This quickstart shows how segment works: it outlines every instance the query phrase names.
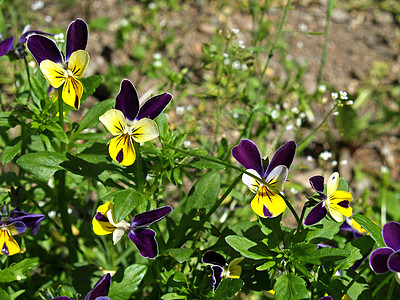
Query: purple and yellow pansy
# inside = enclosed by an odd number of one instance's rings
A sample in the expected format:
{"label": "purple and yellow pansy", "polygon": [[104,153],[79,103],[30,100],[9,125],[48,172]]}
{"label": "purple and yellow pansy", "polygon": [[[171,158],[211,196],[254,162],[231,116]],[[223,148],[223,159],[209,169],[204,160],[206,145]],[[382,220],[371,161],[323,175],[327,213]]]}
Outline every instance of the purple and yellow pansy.
{"label": "purple and yellow pansy", "polygon": [[140,143],[152,140],[159,136],[157,125],[154,120],[168,105],[172,99],[172,95],[168,93],[163,93],[152,97],[142,105],[140,105],[138,95],[134,86],[129,80],[125,79],[121,82],[120,90],[116,98],[115,108],[108,111],[98,118],[114,137],[109,144],[109,153],[111,158],[115,161],[124,166],[130,166],[136,161],[136,155],[134,147],[134,142]]}
{"label": "purple and yellow pansy", "polygon": [[83,85],[79,80],[85,72],[89,63],[90,58],[88,52],[85,51],[88,39],[88,28],[86,22],[81,19],[77,19],[68,26],[66,41],[66,52],[64,56],[54,41],[42,35],[36,34],[30,35],[27,41],[27,46],[30,52],[38,64],[42,72],[49,84],[55,88],[60,88],[63,84],[62,97],[66,104],[79,110],[80,104],[80,100],[83,93]]}
{"label": "purple and yellow pansy", "polygon": [[339,180],[339,173],[335,171],[329,178],[327,184],[327,194],[324,193],[324,176],[314,176],[309,179],[309,181],[312,187],[318,194],[317,198],[321,200],[317,205],[312,208],[305,219],[304,224],[308,226],[318,223],[320,221],[328,214],[337,222],[342,222],[344,217],[352,217],[352,209],[349,205],[352,199],[352,194],[346,191],[338,190]]}
{"label": "purple and yellow pansy", "polygon": [[220,284],[223,278],[240,278],[242,270],[241,266],[239,264],[244,258],[242,257],[236,258],[231,261],[227,267],[226,264],[226,259],[222,255],[217,252],[213,251],[207,251],[202,258],[202,262],[211,265],[212,272],[213,272],[210,284],[213,291],[216,291]]}
{"label": "purple and yellow pansy", "polygon": [[[249,173],[253,174],[266,182],[278,191],[282,191],[288,175],[288,171],[293,161],[296,151],[296,144],[293,140],[286,143],[278,149],[272,158],[268,166],[264,167],[263,161],[259,150],[255,143],[247,139],[243,139],[239,144],[232,149],[232,155]],[[251,206],[254,212],[259,216],[263,218],[270,218],[275,217],[283,213],[286,208],[286,203],[279,193],[272,190],[268,187],[247,174],[243,174],[242,180],[244,184],[248,186],[252,192],[257,193],[251,202]]]}
{"label": "purple and yellow pansy", "polygon": [[98,235],[102,235],[113,234],[113,241],[115,245],[126,231],[129,231],[128,236],[139,251],[142,257],[153,259],[158,255],[158,245],[155,238],[156,232],[148,228],[151,224],[159,221],[168,215],[173,210],[171,206],[165,206],[139,214],[132,218],[130,224],[125,221],[115,222],[113,215],[113,204],[107,201],[107,202],[99,207],[95,216],[92,221],[94,233]]}

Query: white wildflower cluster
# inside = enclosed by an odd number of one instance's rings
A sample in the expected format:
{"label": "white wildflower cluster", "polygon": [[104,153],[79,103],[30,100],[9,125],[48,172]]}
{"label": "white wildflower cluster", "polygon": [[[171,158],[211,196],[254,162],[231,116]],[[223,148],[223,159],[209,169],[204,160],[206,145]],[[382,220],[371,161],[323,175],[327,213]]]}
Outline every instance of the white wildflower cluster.
{"label": "white wildflower cluster", "polygon": [[157,68],[158,68],[162,67],[162,63],[161,59],[162,57],[161,53],[156,52],[155,54],[154,52],[152,56],[153,60],[153,66]]}
{"label": "white wildflower cluster", "polygon": [[62,33],[58,33],[60,34],[55,34],[54,36],[54,40],[58,43],[63,43],[65,42],[64,38],[64,34]]}
{"label": "white wildflower cluster", "polygon": [[340,93],[340,99],[345,100],[349,99],[348,98],[347,92],[343,91],[338,92]]}
{"label": "white wildflower cluster", "polygon": [[318,89],[318,92],[323,93],[321,94],[325,93],[327,88],[326,89],[326,85],[320,84],[322,85],[319,85],[317,89]]}
{"label": "white wildflower cluster", "polygon": [[231,31],[233,35],[235,35],[239,34],[240,30],[241,29],[235,28],[234,27]]}
{"label": "white wildflower cluster", "polygon": [[42,9],[44,6],[44,1],[36,1],[31,5],[31,9],[34,11]]}
{"label": "white wildflower cluster", "polygon": [[349,101],[347,92],[343,91],[339,91],[339,94],[334,92],[331,93],[332,100],[339,100],[340,102],[340,106],[344,105],[342,104],[348,105],[352,105],[354,104],[353,100],[350,100]]}
{"label": "white wildflower cluster", "polygon": [[321,152],[319,156],[322,160],[327,161],[331,158],[332,158],[332,153],[328,151],[323,151],[325,152]]}
{"label": "white wildflower cluster", "polygon": [[185,148],[189,148],[191,146],[191,142],[187,140],[185,141],[184,141],[183,145]]}
{"label": "white wildflower cluster", "polygon": [[125,27],[129,25],[129,21],[125,18],[123,18],[120,22],[120,26],[123,27]]}
{"label": "white wildflower cluster", "polygon": [[185,107],[181,106],[176,106],[175,111],[177,115],[183,115],[185,111]]}
{"label": "white wildflower cluster", "polygon": [[150,10],[154,10],[156,8],[156,4],[154,2],[150,2],[148,5],[148,7]]}
{"label": "white wildflower cluster", "polygon": [[241,69],[241,62],[237,60],[236,60],[232,62],[232,68],[237,70]]}
{"label": "white wildflower cluster", "polygon": [[238,119],[239,118],[239,114],[236,112],[235,113],[234,112],[232,116],[234,119]]}
{"label": "white wildflower cluster", "polygon": [[332,92],[331,95],[332,100],[337,100],[338,98],[338,93]]}
{"label": "white wildflower cluster", "polygon": [[245,42],[243,40],[239,40],[238,43],[239,48],[244,49],[246,48]]}

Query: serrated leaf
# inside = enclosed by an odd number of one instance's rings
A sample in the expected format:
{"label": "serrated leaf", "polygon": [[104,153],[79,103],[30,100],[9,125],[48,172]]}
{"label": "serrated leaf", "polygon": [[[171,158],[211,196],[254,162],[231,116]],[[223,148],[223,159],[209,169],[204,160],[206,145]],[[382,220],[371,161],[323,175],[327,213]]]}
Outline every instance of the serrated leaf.
{"label": "serrated leaf", "polygon": [[197,181],[191,190],[187,199],[186,208],[185,212],[187,213],[194,208],[199,209],[205,208],[203,209],[209,210],[215,203],[218,197],[220,186],[221,177],[219,173],[215,171],[204,174],[198,181]]}
{"label": "serrated leaf", "polygon": [[118,222],[122,220],[129,214],[133,211],[132,210],[144,202],[145,200],[143,195],[135,190],[123,190],[116,192],[116,193],[114,197],[114,209],[113,209],[115,220]]}
{"label": "serrated leaf", "polygon": [[94,127],[100,122],[99,119],[100,116],[110,109],[111,109],[115,101],[114,99],[109,99],[102,101],[93,106],[90,110],[88,110],[79,123],[79,128],[76,132],[80,132],[84,129]]}
{"label": "serrated leaf", "polygon": [[297,300],[308,299],[309,296],[305,281],[301,278],[294,274],[290,273],[286,273],[278,277],[274,286],[273,290],[276,292],[274,298],[276,300]]}
{"label": "serrated leaf", "polygon": [[230,278],[226,278],[228,279],[223,280],[216,291],[214,297],[214,299],[219,300],[229,299],[235,295],[242,287],[244,284],[242,280],[238,279]]}
{"label": "serrated leaf", "polygon": [[120,269],[112,278],[110,291],[108,297],[114,300],[125,300],[130,299],[131,295],[137,290],[147,271],[147,266],[138,264],[133,264],[124,269]]}
{"label": "serrated leaf", "polygon": [[272,258],[270,256],[263,254],[267,251],[264,249],[255,242],[248,239],[244,237],[232,235],[230,235],[225,238],[226,242],[234,249],[239,252],[242,256],[256,260],[268,258]]}
{"label": "serrated leaf", "polygon": [[166,252],[170,255],[176,260],[180,263],[182,263],[190,260],[191,255],[193,254],[194,250],[190,248],[173,248],[175,249],[170,249]]}
{"label": "serrated leaf", "polygon": [[386,245],[383,239],[382,234],[382,229],[381,229],[374,223],[368,218],[366,216],[358,214],[353,214],[353,219],[358,223],[366,230],[370,233],[370,236],[374,239],[377,244],[377,248],[386,247]]}
{"label": "serrated leaf", "polygon": [[24,155],[18,158],[16,162],[18,166],[19,166],[27,172],[34,175],[39,181],[47,182],[54,173],[59,170],[63,170],[63,168],[59,165],[67,160],[64,154],[45,151],[41,151],[43,152],[29,153]]}

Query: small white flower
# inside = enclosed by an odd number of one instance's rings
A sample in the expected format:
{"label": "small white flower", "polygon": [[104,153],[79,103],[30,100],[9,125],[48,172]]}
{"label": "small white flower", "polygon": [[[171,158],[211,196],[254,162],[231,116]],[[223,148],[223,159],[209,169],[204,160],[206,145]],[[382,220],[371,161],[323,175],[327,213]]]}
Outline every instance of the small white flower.
{"label": "small white flower", "polygon": [[228,53],[223,53],[223,57],[226,58],[230,57],[229,56]]}
{"label": "small white flower", "polygon": [[223,62],[225,65],[228,65],[230,62],[229,58],[225,58]]}
{"label": "small white flower", "polygon": [[42,9],[44,6],[44,1],[38,1],[34,2],[31,6],[31,9],[34,11]]}
{"label": "small white flower", "polygon": [[163,67],[162,66],[162,61],[158,60],[156,60],[153,62],[153,66],[157,68]]}
{"label": "small white flower", "polygon": [[236,60],[232,62],[232,68],[238,70],[241,68],[241,64],[240,61]]}
{"label": "small white flower", "polygon": [[125,18],[123,18],[120,22],[120,26],[123,27],[127,26],[128,24],[129,26],[129,21]]}
{"label": "small white flower", "polygon": [[295,123],[296,121],[296,126],[299,127],[301,127],[302,123],[302,119],[300,118],[296,118]]}
{"label": "small white flower", "polygon": [[176,114],[181,115],[183,115],[185,111],[185,108],[182,106],[176,106],[176,109],[175,107]]}
{"label": "small white flower", "polygon": [[332,153],[328,151],[323,151],[325,152],[321,152],[319,156],[319,157],[325,161],[329,160],[332,156]]}
{"label": "small white flower", "polygon": [[304,119],[306,117],[306,113],[305,112],[301,112],[299,115],[300,118]]}
{"label": "small white flower", "polygon": [[353,100],[348,100],[347,102],[346,100],[346,105],[353,105],[354,104]]}
{"label": "small white flower", "polygon": [[286,130],[289,131],[294,129],[294,125],[292,124],[290,124],[286,126]]}
{"label": "small white flower", "polygon": [[326,91],[326,85],[321,84],[321,85],[318,86],[318,91],[321,93],[325,93]]}
{"label": "small white flower", "polygon": [[388,173],[389,171],[388,167],[384,166],[383,165],[380,169],[381,173]]}
{"label": "small white flower", "polygon": [[298,47],[296,48],[302,49],[304,46],[304,42],[302,41],[297,41],[296,46]]}
{"label": "small white flower", "polygon": [[234,28],[230,31],[235,35],[237,35],[240,31],[240,29],[236,28]]}
{"label": "small white flower", "polygon": [[298,27],[300,31],[301,31],[305,32],[307,29],[307,25],[304,23],[300,23]]}
{"label": "small white flower", "polygon": [[309,154],[306,158],[307,161],[312,162],[313,161],[313,157],[310,155]]}
{"label": "small white flower", "polygon": [[334,117],[335,116],[339,115],[339,113],[340,112],[336,111],[334,112],[333,113]]}
{"label": "small white flower", "polygon": [[247,64],[243,63],[242,62],[241,69],[244,71],[246,71],[248,68]]}
{"label": "small white flower", "polygon": [[291,112],[294,114],[298,114],[300,112],[297,106],[295,106],[291,108]]}
{"label": "small white flower", "polygon": [[331,163],[331,164],[333,167],[337,166],[338,163],[337,160],[333,160]]}
{"label": "small white flower", "polygon": [[67,210],[68,214],[72,214],[73,211],[72,208],[68,208]]}
{"label": "small white flower", "polygon": [[38,201],[38,205],[39,207],[43,207],[46,203],[45,201],[41,200],[42,201]]}
{"label": "small white flower", "polygon": [[154,58],[152,59],[159,60],[163,57],[162,56],[161,53],[155,52],[157,53],[153,53],[152,57]]}
{"label": "small white flower", "polygon": [[186,108],[186,110],[190,112],[191,111],[195,108],[194,107],[192,104],[189,104]]}
{"label": "small white flower", "polygon": [[297,189],[293,187],[291,189],[290,187],[290,192],[294,195],[298,193]]}
{"label": "small white flower", "polygon": [[239,47],[243,49],[245,49],[246,48],[245,43],[243,40],[239,40],[238,43]]}
{"label": "small white flower", "polygon": [[340,165],[347,165],[348,163],[348,161],[346,160],[341,160],[340,163]]}
{"label": "small white flower", "polygon": [[53,18],[50,16],[48,15],[44,18],[45,22],[49,23],[52,22]]}
{"label": "small white flower", "polygon": [[332,92],[331,95],[332,99],[335,100],[338,98],[338,93]]}
{"label": "small white flower", "polygon": [[187,140],[185,141],[184,141],[183,145],[185,148],[189,148],[191,146],[191,142]]}
{"label": "small white flower", "polygon": [[343,91],[338,92],[340,93],[340,98],[343,100],[347,100],[348,98],[347,92]]}
{"label": "small white flower", "polygon": [[48,214],[49,218],[54,218],[56,216],[56,212],[54,211],[49,211]]}
{"label": "small white flower", "polygon": [[156,8],[156,4],[153,2],[152,2],[148,4],[148,8],[151,10],[154,10]]}
{"label": "small white flower", "polygon": [[275,120],[278,119],[280,114],[278,110],[272,110],[271,114],[271,118]]}

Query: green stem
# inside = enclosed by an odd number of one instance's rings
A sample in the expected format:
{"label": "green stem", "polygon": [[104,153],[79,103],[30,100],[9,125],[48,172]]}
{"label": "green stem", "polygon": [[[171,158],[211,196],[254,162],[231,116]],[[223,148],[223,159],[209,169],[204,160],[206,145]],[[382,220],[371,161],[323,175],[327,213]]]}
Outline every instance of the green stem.
{"label": "green stem", "polygon": [[330,115],[334,112],[337,106],[337,105],[338,104],[334,105],[332,109],[326,114],[324,118],[318,126],[304,139],[300,142],[299,143],[297,147],[297,152],[300,152],[304,150],[307,146],[314,135],[321,127],[326,121]]}
{"label": "green stem", "polygon": [[306,209],[306,205],[304,204],[301,212],[300,221],[298,224],[297,230],[295,231],[300,232],[303,224],[303,221]]}
{"label": "green stem", "polygon": [[300,219],[297,213],[294,208],[283,194],[270,184],[253,174],[248,172],[247,171],[228,163],[226,163],[215,158],[207,156],[199,155],[187,150],[178,149],[170,146],[166,146],[176,151],[191,155],[192,156],[200,158],[220,164],[232,169],[234,169],[246,174],[263,184],[270,190],[277,194],[284,199],[285,202],[289,209],[292,213],[298,223],[300,223]]}
{"label": "green stem", "polygon": [[[62,93],[62,85],[58,90],[58,95],[59,113],[59,123],[62,129],[64,130],[64,118]],[[60,141],[60,147],[61,153],[64,153],[65,149],[65,145],[64,143]]]}
{"label": "green stem", "polygon": [[328,38],[328,36],[330,24],[331,15],[334,7],[335,1],[336,0],[329,0],[326,15],[326,21],[324,33],[324,38],[323,53],[321,59],[321,63],[318,76],[317,83],[317,87],[319,86],[322,80],[323,71],[326,63],[327,61]]}
{"label": "green stem", "polygon": [[28,80],[29,87],[30,89],[28,101],[29,101],[30,95],[31,97],[32,90],[32,86],[30,78],[30,75],[29,66],[25,55],[23,55],[25,65],[26,69],[27,76]]}
{"label": "green stem", "polygon": [[363,267],[362,268],[352,280],[346,287],[345,289],[345,293],[347,293],[347,292],[351,287],[361,276],[369,267],[369,264],[368,263],[364,263]]}
{"label": "green stem", "polygon": [[134,142],[134,146],[136,155],[136,160],[134,166],[134,172],[136,181],[137,189],[138,192],[143,193],[144,188],[144,184],[145,180],[143,177],[143,169],[142,160],[138,143],[136,142]]}
{"label": "green stem", "polygon": [[185,240],[189,240],[196,232],[200,231],[204,224],[208,221],[211,216],[219,207],[222,203],[227,197],[241,179],[242,175],[240,174],[232,183],[229,187],[221,197],[214,205],[209,211],[197,224],[193,229],[178,242],[176,247],[174,248],[180,248],[185,241]]}
{"label": "green stem", "polygon": [[395,275],[394,275],[391,282],[389,289],[389,291],[387,295],[386,300],[391,300],[392,298],[392,296],[394,289],[396,281],[395,279]]}
{"label": "green stem", "polygon": [[395,274],[390,272],[385,278],[386,279],[382,280],[372,293],[372,294],[373,299],[382,288],[394,275]]}

